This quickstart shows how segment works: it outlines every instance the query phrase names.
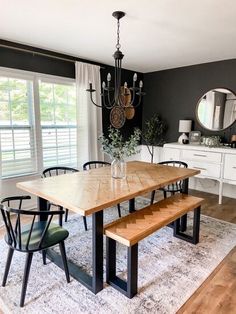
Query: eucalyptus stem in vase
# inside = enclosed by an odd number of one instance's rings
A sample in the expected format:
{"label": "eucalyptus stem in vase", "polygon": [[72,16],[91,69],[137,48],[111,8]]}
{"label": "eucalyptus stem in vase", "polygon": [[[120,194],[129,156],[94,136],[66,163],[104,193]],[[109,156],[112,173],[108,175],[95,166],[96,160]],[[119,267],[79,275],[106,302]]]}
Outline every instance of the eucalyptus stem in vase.
{"label": "eucalyptus stem in vase", "polygon": [[102,149],[105,154],[109,155],[112,160],[111,169],[111,174],[113,178],[124,178],[126,175],[126,164],[123,158],[129,157],[137,153],[138,153],[138,147],[141,135],[141,131],[137,128],[134,129],[134,133],[130,136],[128,140],[124,140],[120,130],[113,128],[110,126],[108,130],[108,138],[103,133],[98,139],[102,146]]}

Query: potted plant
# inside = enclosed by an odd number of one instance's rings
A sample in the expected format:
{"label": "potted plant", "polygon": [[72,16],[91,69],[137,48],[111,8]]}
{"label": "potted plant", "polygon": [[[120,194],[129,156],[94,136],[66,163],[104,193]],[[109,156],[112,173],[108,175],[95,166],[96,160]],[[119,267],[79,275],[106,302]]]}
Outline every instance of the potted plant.
{"label": "potted plant", "polygon": [[111,173],[113,178],[124,178],[126,175],[126,164],[124,160],[125,157],[130,157],[138,152],[137,148],[141,137],[141,132],[138,128],[134,129],[134,133],[130,136],[128,140],[125,141],[119,129],[112,128],[111,125],[108,130],[108,138],[103,133],[98,139],[102,145],[102,149],[105,154],[109,155],[112,160],[111,167]]}
{"label": "potted plant", "polygon": [[158,114],[155,114],[154,116],[145,122],[144,130],[143,130],[142,134],[142,138],[151,156],[151,163],[153,163],[154,151],[154,146],[160,146],[164,144],[163,135],[167,128],[167,127],[166,123],[162,120]]}

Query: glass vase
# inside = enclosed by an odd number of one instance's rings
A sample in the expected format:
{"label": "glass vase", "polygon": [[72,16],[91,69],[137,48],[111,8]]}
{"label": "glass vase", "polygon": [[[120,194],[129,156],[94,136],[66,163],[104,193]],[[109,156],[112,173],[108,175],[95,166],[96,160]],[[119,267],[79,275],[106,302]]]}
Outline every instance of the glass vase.
{"label": "glass vase", "polygon": [[112,177],[117,179],[121,179],[126,177],[126,162],[122,159],[115,158],[112,162],[111,165],[111,173]]}

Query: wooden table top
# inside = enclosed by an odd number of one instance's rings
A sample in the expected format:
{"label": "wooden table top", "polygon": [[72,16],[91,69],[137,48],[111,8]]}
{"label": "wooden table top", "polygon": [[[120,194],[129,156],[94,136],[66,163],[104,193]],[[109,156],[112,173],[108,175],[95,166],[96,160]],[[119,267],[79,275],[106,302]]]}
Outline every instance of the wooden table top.
{"label": "wooden table top", "polygon": [[40,179],[17,183],[17,187],[32,194],[45,199],[51,202],[62,206],[80,214],[86,216],[122,202],[144,194],[153,190],[158,189],[176,181],[185,179],[200,173],[200,171],[191,169],[173,167],[137,161],[127,162],[127,175],[125,179],[115,179],[111,177],[110,167],[103,167],[96,169]]}

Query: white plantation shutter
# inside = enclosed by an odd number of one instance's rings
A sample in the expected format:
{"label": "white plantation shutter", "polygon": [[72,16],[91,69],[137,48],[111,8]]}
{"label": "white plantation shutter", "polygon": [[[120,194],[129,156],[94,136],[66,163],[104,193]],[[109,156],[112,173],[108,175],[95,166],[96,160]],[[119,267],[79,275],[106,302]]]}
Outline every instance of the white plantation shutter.
{"label": "white plantation shutter", "polygon": [[49,167],[57,165],[65,166],[69,166],[76,167],[77,161],[77,126],[42,126],[42,137],[43,153],[43,157],[44,167]]}
{"label": "white plantation shutter", "polygon": [[34,105],[33,102],[33,80],[0,76],[0,142],[1,174],[2,178],[33,173],[37,172],[35,143],[34,118],[32,114]]}
{"label": "white plantation shutter", "polygon": [[41,80],[39,84],[39,98],[41,117],[42,148],[43,156],[43,167],[45,168],[55,166],[64,166],[77,167],[77,136],[76,113],[76,93],[75,84],[51,79]]}

